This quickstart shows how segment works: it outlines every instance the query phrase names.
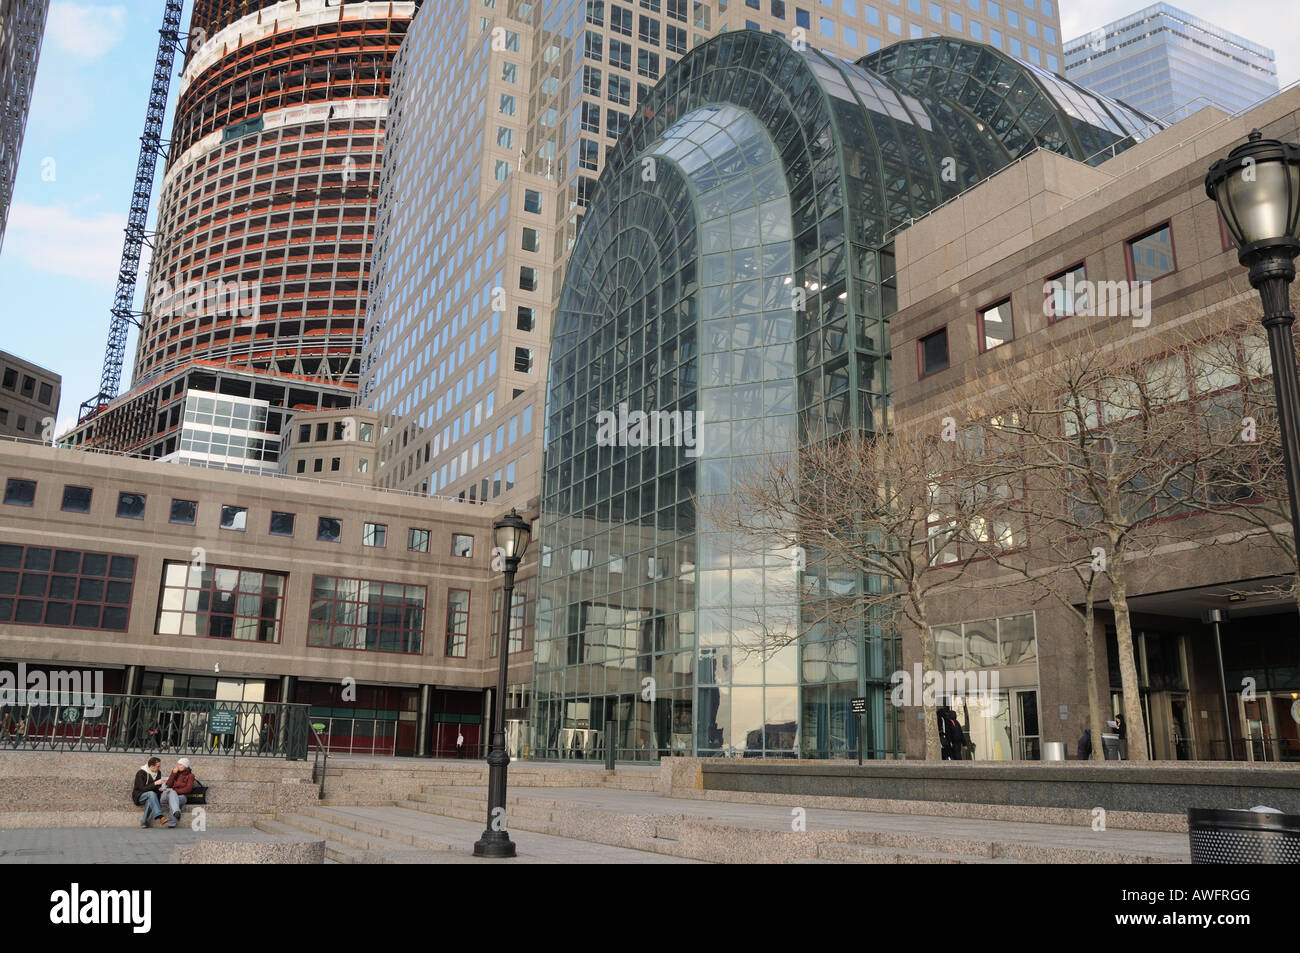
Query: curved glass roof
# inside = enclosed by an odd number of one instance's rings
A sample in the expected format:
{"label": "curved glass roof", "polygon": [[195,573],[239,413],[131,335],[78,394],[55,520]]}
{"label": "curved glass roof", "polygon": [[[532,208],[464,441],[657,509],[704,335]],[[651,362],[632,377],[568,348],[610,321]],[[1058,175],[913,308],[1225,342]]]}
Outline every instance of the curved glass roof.
{"label": "curved glass roof", "polygon": [[1095,154],[1117,144],[1122,148],[1149,137],[1165,127],[1142,113],[1034,65],[1019,61],[991,47],[942,36],[901,42],[859,59],[858,64],[924,101],[929,109],[937,109],[944,103],[991,127],[1002,143],[1018,155],[1038,146],[1096,163],[1107,157]]}

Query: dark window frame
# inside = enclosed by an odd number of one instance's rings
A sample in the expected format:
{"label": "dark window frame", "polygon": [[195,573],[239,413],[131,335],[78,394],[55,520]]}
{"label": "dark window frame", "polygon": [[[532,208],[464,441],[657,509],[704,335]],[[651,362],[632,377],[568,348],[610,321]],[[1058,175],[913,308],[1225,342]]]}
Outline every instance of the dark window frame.
{"label": "dark window frame", "polygon": [[[1014,314],[1011,295],[1008,295],[983,307],[977,309],[977,342],[979,353],[986,353],[1013,342],[1016,338]],[[1007,325],[1011,335],[1001,342],[990,347],[986,345],[986,336],[984,330],[984,317],[987,311],[1001,308],[1005,303],[1007,310]],[[951,362],[950,346],[949,348],[949,366]]]}
{"label": "dark window frame", "polygon": [[[951,339],[948,333],[948,326],[946,323],[917,337],[917,360],[918,380],[926,379],[948,370],[952,368],[951,347]],[[943,367],[927,372],[925,368],[924,351],[924,341],[942,332],[945,336],[945,345],[946,361]]]}

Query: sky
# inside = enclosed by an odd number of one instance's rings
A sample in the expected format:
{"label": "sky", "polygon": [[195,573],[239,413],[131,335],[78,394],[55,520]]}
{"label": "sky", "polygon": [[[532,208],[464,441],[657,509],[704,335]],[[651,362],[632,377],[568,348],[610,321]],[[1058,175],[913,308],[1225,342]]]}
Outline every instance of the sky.
{"label": "sky", "polygon": [[[125,0],[99,3],[54,1],[51,5],[4,244],[0,252],[0,348],[62,374],[64,388],[56,433],[75,422],[79,404],[98,392],[116,279],[164,4],[162,0]],[[1280,38],[1300,35],[1300,5],[1288,0],[1238,0],[1230,6],[1208,0],[1184,0],[1174,5],[1266,46]],[[1142,0],[1059,0],[1063,38],[1070,39],[1144,7]],[[1300,78],[1300,47],[1276,48],[1281,86]],[[122,385],[128,385],[135,342],[134,331],[128,345]],[[168,131],[178,83],[174,71],[164,135]],[[156,198],[164,167],[160,160],[153,190]],[[190,1],[186,1],[182,24],[188,24]],[[144,269],[138,287],[144,289]]]}

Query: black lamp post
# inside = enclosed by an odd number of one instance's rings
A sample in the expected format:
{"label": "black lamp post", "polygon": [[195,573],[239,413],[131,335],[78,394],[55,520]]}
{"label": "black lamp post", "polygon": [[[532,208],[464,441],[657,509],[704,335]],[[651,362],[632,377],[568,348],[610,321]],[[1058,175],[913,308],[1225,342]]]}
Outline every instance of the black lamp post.
{"label": "black lamp post", "polygon": [[506,808],[507,768],[510,760],[506,750],[505,731],[505,698],[508,674],[508,639],[515,572],[528,546],[531,534],[529,524],[512,508],[510,513],[494,524],[494,545],[503,559],[504,589],[498,648],[500,658],[490,748],[487,760],[489,767],[489,796],[487,826],[482,836],[474,845],[474,857],[507,858],[516,856],[516,848],[506,829]]}
{"label": "black lamp post", "polygon": [[1300,511],[1297,481],[1300,477],[1300,391],[1293,334],[1294,315],[1289,306],[1289,288],[1296,275],[1294,259],[1300,252],[1300,145],[1264,138],[1257,129],[1250,133],[1247,142],[1212,164],[1205,179],[1206,194],[1215,200],[1238,250],[1240,263],[1249,268],[1249,282],[1260,294],[1264,310],[1262,322],[1267,331],[1283,453],[1285,462],[1294,542],[1300,547]]}

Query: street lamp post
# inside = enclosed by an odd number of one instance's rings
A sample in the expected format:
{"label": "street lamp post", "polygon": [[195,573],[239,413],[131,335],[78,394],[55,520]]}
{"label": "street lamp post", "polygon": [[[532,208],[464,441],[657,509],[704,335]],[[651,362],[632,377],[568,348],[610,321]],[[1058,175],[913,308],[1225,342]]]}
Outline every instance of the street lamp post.
{"label": "street lamp post", "polygon": [[505,698],[508,674],[508,639],[515,573],[528,545],[531,533],[528,523],[512,508],[510,513],[494,524],[494,557],[499,554],[503,561],[504,585],[502,612],[498,639],[499,665],[490,748],[487,760],[489,767],[489,795],[487,825],[483,834],[474,846],[473,856],[488,858],[508,858],[516,856],[516,848],[506,828],[506,806],[507,768],[510,760],[506,750],[505,731]]}
{"label": "street lamp post", "polygon": [[1300,145],[1263,138],[1258,129],[1249,134],[1248,141],[1213,163],[1204,179],[1207,195],[1214,200],[1239,251],[1239,262],[1249,269],[1249,282],[1260,294],[1264,310],[1262,322],[1267,331],[1281,439],[1287,479],[1294,544],[1300,547],[1300,495],[1297,483],[1300,478],[1300,380],[1297,371],[1293,332],[1295,316],[1289,305],[1289,289],[1296,273],[1294,260],[1300,252]]}

